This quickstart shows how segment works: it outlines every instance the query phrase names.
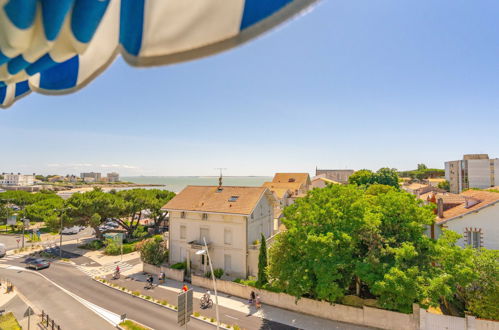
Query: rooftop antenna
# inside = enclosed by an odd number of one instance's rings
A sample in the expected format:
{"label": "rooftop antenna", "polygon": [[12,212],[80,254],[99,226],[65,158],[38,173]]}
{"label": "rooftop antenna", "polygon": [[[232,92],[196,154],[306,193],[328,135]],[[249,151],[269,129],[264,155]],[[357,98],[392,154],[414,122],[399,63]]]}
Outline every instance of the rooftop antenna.
{"label": "rooftop antenna", "polygon": [[222,183],[223,175],[222,171],[225,170],[227,170],[227,168],[214,168],[220,171],[219,182],[219,184],[218,189],[221,190],[222,188]]}

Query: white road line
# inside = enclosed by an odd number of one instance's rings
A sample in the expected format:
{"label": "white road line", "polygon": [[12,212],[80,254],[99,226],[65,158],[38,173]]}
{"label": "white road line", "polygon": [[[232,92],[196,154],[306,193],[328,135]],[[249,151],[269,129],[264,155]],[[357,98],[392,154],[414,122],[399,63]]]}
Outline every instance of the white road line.
{"label": "white road line", "polygon": [[4,268],[6,269],[29,272],[40,276],[76,300],[114,326],[117,326],[121,321],[121,317],[117,314],[107,310],[88,301],[82,298],[68,290],[64,288],[48,278],[44,275],[40,273],[22,268],[17,266],[11,266]]}

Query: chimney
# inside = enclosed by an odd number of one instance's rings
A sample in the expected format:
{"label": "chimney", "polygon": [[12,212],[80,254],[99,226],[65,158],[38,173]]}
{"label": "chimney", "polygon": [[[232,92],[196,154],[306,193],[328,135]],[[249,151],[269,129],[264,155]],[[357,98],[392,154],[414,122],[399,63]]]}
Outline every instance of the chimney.
{"label": "chimney", "polygon": [[442,198],[439,198],[437,202],[437,215],[439,218],[443,218],[444,205],[443,200]]}

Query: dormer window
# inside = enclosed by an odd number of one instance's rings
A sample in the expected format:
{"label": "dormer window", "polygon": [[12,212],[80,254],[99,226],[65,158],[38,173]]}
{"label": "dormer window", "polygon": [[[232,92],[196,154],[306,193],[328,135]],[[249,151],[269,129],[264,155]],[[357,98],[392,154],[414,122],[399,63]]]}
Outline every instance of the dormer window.
{"label": "dormer window", "polygon": [[227,200],[230,202],[236,202],[238,200],[239,196],[232,196]]}
{"label": "dormer window", "polygon": [[288,182],[295,182],[295,178],[290,178],[289,177]]}
{"label": "dormer window", "polygon": [[207,220],[208,218],[208,214],[207,213],[203,213],[202,216],[202,220]]}
{"label": "dormer window", "polygon": [[185,218],[186,217],[186,213],[182,211],[180,215],[181,218]]}

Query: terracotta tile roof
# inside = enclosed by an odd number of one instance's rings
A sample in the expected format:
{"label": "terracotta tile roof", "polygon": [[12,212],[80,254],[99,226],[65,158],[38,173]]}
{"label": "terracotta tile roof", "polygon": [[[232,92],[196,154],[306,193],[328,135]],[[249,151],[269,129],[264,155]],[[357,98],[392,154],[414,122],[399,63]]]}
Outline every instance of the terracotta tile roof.
{"label": "terracotta tile roof", "polygon": [[423,188],[429,187],[428,186],[427,184],[415,183],[411,183],[413,184],[405,185],[402,187],[403,189],[416,190]]}
{"label": "terracotta tile roof", "polygon": [[290,190],[293,194],[295,190],[299,190],[302,184],[298,182],[288,182],[282,183],[270,182],[266,182],[261,186],[269,188],[271,191],[275,191],[277,189],[283,189]]}
{"label": "terracotta tile roof", "polygon": [[306,185],[310,184],[310,177],[308,173],[276,173],[272,181],[272,182],[277,183],[288,183],[295,182]]}
{"label": "terracotta tile roof", "polygon": [[312,179],[312,182],[318,180],[323,181],[327,183],[336,184],[341,184],[341,183],[324,177],[317,176]]}
{"label": "terracotta tile roof", "polygon": [[[265,187],[252,187],[230,186],[223,186],[220,192],[217,186],[187,186],[171,200],[161,208],[165,210],[180,210],[191,211],[208,212],[227,213],[249,215],[256,206],[264,193],[269,190]],[[228,201],[233,197],[237,196],[236,201]]]}
{"label": "terracotta tile roof", "polygon": [[458,204],[465,203],[467,198],[463,196],[458,194],[448,193],[441,193],[429,192],[420,195],[419,198],[425,201],[430,201],[435,195],[435,201],[439,200],[437,199],[442,199],[444,204]]}
{"label": "terracotta tile roof", "polygon": [[291,191],[287,188],[274,188],[266,187],[270,190],[275,193],[278,198],[281,199],[287,194],[291,195]]}
{"label": "terracotta tile roof", "polygon": [[443,212],[443,218],[437,218],[437,223],[442,223],[466,214],[473,212],[478,211],[483,208],[493,205],[499,202],[499,193],[486,191],[472,190],[467,190],[459,195],[469,199],[469,208],[466,202],[459,205],[448,210]]}

